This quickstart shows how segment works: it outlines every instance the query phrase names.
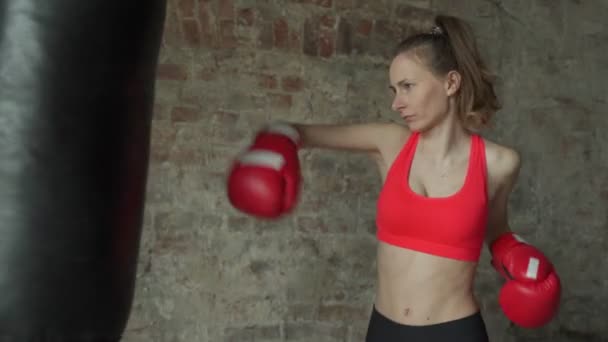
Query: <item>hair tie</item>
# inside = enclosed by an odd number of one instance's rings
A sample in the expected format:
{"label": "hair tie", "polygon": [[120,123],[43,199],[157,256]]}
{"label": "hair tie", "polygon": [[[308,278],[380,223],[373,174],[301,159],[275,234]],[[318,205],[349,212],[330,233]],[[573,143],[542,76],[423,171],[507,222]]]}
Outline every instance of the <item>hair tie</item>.
{"label": "hair tie", "polygon": [[444,34],[443,29],[439,26],[435,26],[431,29],[430,34],[435,35],[442,35]]}

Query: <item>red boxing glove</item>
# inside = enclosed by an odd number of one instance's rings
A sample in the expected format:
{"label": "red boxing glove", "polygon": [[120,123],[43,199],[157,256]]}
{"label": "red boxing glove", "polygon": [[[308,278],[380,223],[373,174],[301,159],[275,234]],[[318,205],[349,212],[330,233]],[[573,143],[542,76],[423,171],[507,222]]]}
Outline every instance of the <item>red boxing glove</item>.
{"label": "red boxing glove", "polygon": [[558,310],[561,294],[561,287],[560,280],[552,264],[543,253],[513,233],[505,233],[493,242],[490,247],[493,267],[507,279],[499,294],[499,303],[505,315],[514,323],[525,328],[536,328],[544,325],[552,319]]}
{"label": "red boxing glove", "polygon": [[235,208],[245,213],[262,218],[276,218],[290,211],[296,203],[300,191],[301,175],[298,154],[299,141],[300,137],[298,131],[292,126],[282,123],[273,123],[257,134],[253,143],[245,153],[241,154],[234,163],[230,171],[228,179],[228,196],[231,203]]}

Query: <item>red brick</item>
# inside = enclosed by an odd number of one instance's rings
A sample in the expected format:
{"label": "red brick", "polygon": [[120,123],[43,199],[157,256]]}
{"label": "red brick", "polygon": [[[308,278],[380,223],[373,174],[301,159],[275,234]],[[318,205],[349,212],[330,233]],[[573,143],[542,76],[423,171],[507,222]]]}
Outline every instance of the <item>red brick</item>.
{"label": "red brick", "polygon": [[[371,41],[372,43],[371,32],[373,29],[373,25],[371,21],[361,20],[357,23],[357,27],[355,29],[355,33],[351,37],[351,53],[359,54],[360,55],[370,51]],[[394,42],[386,43],[391,46],[395,43]]]}
{"label": "red brick", "polygon": [[201,3],[199,5],[199,19],[202,41],[204,46],[213,46],[214,41],[213,36],[214,36],[212,28],[212,23],[210,11],[207,4]]}
{"label": "red brick", "polygon": [[219,20],[228,19],[234,19],[235,17],[235,9],[234,5],[233,0],[219,0],[218,18]]}
{"label": "red brick", "polygon": [[233,48],[237,46],[237,40],[234,32],[235,22],[232,20],[222,20],[219,24],[219,46],[222,48]]}
{"label": "red brick", "polygon": [[182,25],[184,43],[188,46],[198,46],[201,41],[201,37],[199,28],[198,23],[195,19],[183,19],[181,23]]}
{"label": "red brick", "polygon": [[320,27],[323,28],[333,29],[335,26],[336,22],[336,18],[333,16],[327,15],[323,15],[320,19]]}
{"label": "red brick", "polygon": [[161,80],[184,80],[188,79],[188,68],[186,65],[170,64],[159,64],[157,68],[157,78]]}
{"label": "red brick", "polygon": [[255,14],[254,10],[250,8],[245,8],[243,9],[239,9],[238,12],[237,17],[237,21],[238,25],[248,26],[252,26],[254,22]]}
{"label": "red brick", "polygon": [[278,48],[287,48],[289,41],[289,30],[287,21],[283,17],[274,21],[273,28],[274,46]]}
{"label": "red brick", "polygon": [[192,108],[180,106],[172,108],[171,115],[171,122],[193,122],[198,121],[199,117],[200,117],[199,110]]}
{"label": "red brick", "polygon": [[325,31],[321,31],[319,39],[319,56],[328,58],[334,55],[335,49],[335,45],[334,41],[335,35],[333,32]]}
{"label": "red brick", "polygon": [[371,34],[373,27],[373,22],[369,20],[365,19],[360,19],[357,26],[356,32],[364,36],[368,36]]}
{"label": "red brick", "polygon": [[291,95],[285,94],[268,93],[268,97],[270,101],[270,105],[277,108],[282,109],[290,108],[292,105],[292,99]]}
{"label": "red brick", "polygon": [[300,77],[294,76],[287,76],[282,79],[282,89],[289,92],[294,92],[301,91],[304,87],[304,82]]}
{"label": "red brick", "polygon": [[263,75],[259,75],[258,80],[259,80],[258,84],[262,87],[268,89],[276,89],[278,85],[278,82],[275,76],[262,74]]}
{"label": "red brick", "polygon": [[195,11],[195,0],[178,0],[177,6],[178,6],[182,18],[193,18],[196,16]]}

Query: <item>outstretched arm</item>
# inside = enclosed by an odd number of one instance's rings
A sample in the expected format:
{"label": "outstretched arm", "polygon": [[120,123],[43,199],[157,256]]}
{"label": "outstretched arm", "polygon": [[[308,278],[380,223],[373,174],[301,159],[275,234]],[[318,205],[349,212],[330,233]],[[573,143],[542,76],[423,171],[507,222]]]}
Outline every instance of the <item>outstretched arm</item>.
{"label": "outstretched arm", "polygon": [[359,123],[355,124],[291,124],[300,132],[301,144],[301,148],[321,148],[345,150],[375,154],[380,153],[383,149],[385,145],[393,143],[393,140],[400,139],[409,132],[406,127],[397,124],[389,123]]}
{"label": "outstretched arm", "polygon": [[297,204],[301,187],[301,174],[298,153],[299,149],[317,147],[365,152],[375,157],[380,156],[384,148],[403,136],[407,132],[404,127],[393,124],[372,123],[364,124],[301,124],[282,122],[272,122],[257,132],[250,146],[236,158],[229,172],[227,183],[229,200],[234,207],[245,213],[262,218],[277,218],[292,211]]}

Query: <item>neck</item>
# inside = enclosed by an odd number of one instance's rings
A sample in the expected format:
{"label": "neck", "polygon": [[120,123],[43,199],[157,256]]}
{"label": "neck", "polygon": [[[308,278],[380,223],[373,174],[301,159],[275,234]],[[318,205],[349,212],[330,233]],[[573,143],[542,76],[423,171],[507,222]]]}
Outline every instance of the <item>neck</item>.
{"label": "neck", "polygon": [[470,135],[460,123],[456,115],[450,115],[436,126],[420,134],[421,151],[429,156],[433,156],[433,159],[440,160],[445,160],[456,151],[461,151],[469,146],[469,137]]}

